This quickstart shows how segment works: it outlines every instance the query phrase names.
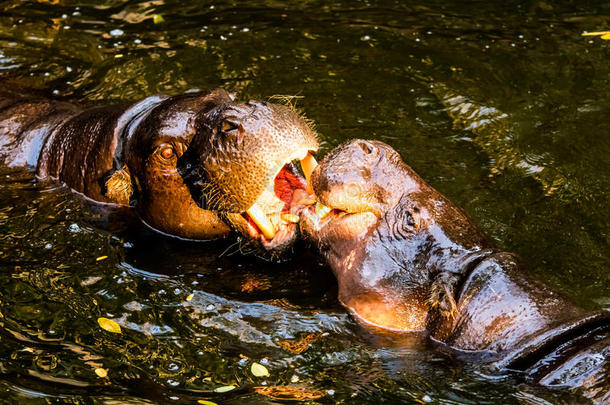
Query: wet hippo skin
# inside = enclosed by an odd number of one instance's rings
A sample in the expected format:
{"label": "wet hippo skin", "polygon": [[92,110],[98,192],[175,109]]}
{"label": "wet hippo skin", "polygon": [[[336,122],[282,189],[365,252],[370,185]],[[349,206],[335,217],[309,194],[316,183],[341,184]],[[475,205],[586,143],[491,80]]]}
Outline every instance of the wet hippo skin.
{"label": "wet hippo skin", "polygon": [[[301,158],[318,147],[316,135],[302,115],[287,106],[262,102],[237,102],[232,95],[221,89],[207,92],[194,92],[175,96],[155,95],[133,103],[84,109],[72,104],[29,93],[6,82],[0,82],[0,158],[6,165],[28,167],[34,169],[38,178],[59,180],[74,190],[98,202],[134,207],[139,217],[149,226],[162,233],[182,238],[207,240],[226,237],[233,228],[262,250],[274,253],[286,249],[296,238],[297,225],[281,221],[281,213],[300,210],[295,201],[305,193],[305,180],[294,168],[290,161]],[[264,237],[249,216],[248,209],[254,206],[277,232],[271,237]]]}
{"label": "wet hippo skin", "polygon": [[301,227],[304,233],[322,252],[338,280],[340,301],[357,319],[369,327],[398,332],[421,331],[450,351],[482,363],[497,371],[511,370],[524,375],[528,381],[559,388],[577,389],[586,397],[600,403],[610,401],[608,372],[610,367],[610,314],[604,311],[593,312],[582,309],[528,274],[525,264],[514,254],[498,251],[460,209],[426,183],[386,144],[376,141],[354,140],[338,147],[327,156],[313,172],[312,181],[317,200],[333,210],[323,218],[309,210],[302,218]]}

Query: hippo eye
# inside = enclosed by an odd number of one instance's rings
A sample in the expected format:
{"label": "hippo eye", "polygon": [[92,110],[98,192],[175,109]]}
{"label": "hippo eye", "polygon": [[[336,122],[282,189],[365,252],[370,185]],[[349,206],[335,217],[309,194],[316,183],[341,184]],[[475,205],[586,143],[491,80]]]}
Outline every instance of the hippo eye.
{"label": "hippo eye", "polygon": [[165,146],[160,152],[161,157],[167,160],[171,159],[173,157],[174,153],[174,151],[172,147],[170,146]]}
{"label": "hippo eye", "polygon": [[223,132],[229,132],[238,129],[239,125],[238,124],[227,120],[223,120],[220,126],[220,130]]}

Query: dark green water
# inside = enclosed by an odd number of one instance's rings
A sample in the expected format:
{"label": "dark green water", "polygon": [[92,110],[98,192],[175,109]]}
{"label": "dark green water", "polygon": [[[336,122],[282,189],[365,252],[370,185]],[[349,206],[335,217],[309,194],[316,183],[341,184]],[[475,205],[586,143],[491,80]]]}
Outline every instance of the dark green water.
{"label": "dark green water", "polygon": [[[157,0],[147,2],[38,0],[0,2],[0,73],[55,92],[58,97],[89,104],[137,99],[158,92],[174,94],[194,88],[224,87],[244,98],[264,99],[277,94],[303,96],[299,104],[316,123],[323,142],[322,154],[343,141],[354,137],[386,140],[427,180],[464,208],[502,248],[522,255],[537,276],[587,308],[610,308],[610,208],[610,41],[580,35],[584,31],[610,31],[610,4],[606,1],[457,2],[319,1],[185,2]],[[337,303],[334,279],[313,253],[298,249],[292,262],[271,264],[234,254],[230,243],[185,243],[155,235],[124,214],[100,213],[57,185],[36,183],[27,172],[1,168],[0,195],[0,397],[3,403],[36,404],[196,403],[200,398],[220,403],[274,403],[253,390],[252,386],[291,384],[326,393],[319,403],[529,403],[579,401],[569,393],[527,385],[516,376],[489,377],[472,366],[453,359],[413,337],[383,342],[360,329]],[[288,351],[277,343],[313,334],[320,338],[301,354]],[[123,327],[121,336],[100,329],[97,317],[113,318]],[[249,369],[254,360],[267,366],[270,377],[254,377]],[[225,384],[239,387],[225,394],[212,391]],[[108,369],[108,377],[99,378],[94,369]],[[155,13],[166,20],[154,25]]]}

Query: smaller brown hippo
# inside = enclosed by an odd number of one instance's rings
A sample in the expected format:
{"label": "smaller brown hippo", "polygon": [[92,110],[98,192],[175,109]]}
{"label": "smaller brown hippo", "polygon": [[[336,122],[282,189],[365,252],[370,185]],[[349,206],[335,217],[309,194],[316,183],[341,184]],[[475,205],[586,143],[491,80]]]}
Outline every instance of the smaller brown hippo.
{"label": "smaller brown hippo", "polygon": [[133,207],[144,223],[162,233],[185,239],[205,240],[226,237],[232,229],[239,231],[245,239],[271,255],[277,255],[296,241],[298,202],[307,196],[305,179],[291,162],[295,160],[301,161],[305,175],[309,175],[315,161],[311,155],[318,147],[317,137],[309,122],[288,106],[256,101],[240,102],[223,89],[170,96],[158,94],[133,103],[85,108],[32,93],[6,81],[0,81],[0,162],[10,166],[28,167],[34,170],[38,178],[59,180],[72,189],[98,202]]}
{"label": "smaller brown hippo", "polygon": [[328,155],[312,173],[311,180],[317,199],[328,208],[318,212],[330,212],[325,216],[309,211],[302,218],[301,229],[320,249],[338,280],[340,302],[359,320],[369,326],[399,332],[422,331],[454,352],[466,353],[495,369],[523,372],[529,380],[551,387],[577,388],[596,402],[610,401],[608,372],[610,365],[610,317],[608,312],[589,312],[572,304],[569,300],[528,275],[522,262],[516,255],[498,251],[460,209],[421,179],[390,146],[378,141],[355,140],[338,147]]}

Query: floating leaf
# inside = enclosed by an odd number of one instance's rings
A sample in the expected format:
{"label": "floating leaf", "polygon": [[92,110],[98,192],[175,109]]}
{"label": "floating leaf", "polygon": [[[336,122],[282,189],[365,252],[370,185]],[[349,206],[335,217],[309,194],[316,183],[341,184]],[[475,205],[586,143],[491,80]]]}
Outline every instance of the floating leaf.
{"label": "floating leaf", "polygon": [[194,294],[193,293],[189,295],[186,297],[186,300],[189,301],[193,299],[194,298]]}
{"label": "floating leaf", "polygon": [[610,31],[601,31],[597,32],[585,32],[580,35],[582,36],[602,36],[609,35],[610,33]]}
{"label": "floating leaf", "polygon": [[290,340],[278,341],[277,344],[281,347],[294,353],[301,353],[308,349],[310,345],[318,340],[322,337],[322,333],[313,333],[305,335],[302,339],[297,340]]}
{"label": "floating leaf", "polygon": [[97,368],[94,370],[96,375],[101,378],[106,378],[108,373],[107,374],[107,370],[103,368]]}
{"label": "floating leaf", "polygon": [[268,369],[264,366],[256,362],[253,362],[251,366],[251,371],[254,376],[259,377],[266,377],[270,376]]}
{"label": "floating leaf", "polygon": [[215,402],[207,400],[203,400],[201,399],[197,401],[198,404],[205,405],[218,405]]}
{"label": "floating leaf", "polygon": [[580,35],[583,36],[599,36],[601,39],[606,40],[610,40],[610,31],[599,31],[597,32],[585,32]]}
{"label": "floating leaf", "polygon": [[162,15],[154,15],[153,18],[153,23],[156,24],[160,24],[164,22],[166,22],[165,21]]}
{"label": "floating leaf", "polygon": [[303,36],[308,39],[315,40],[319,37],[319,35],[313,34],[306,32],[305,33],[304,31]]}
{"label": "floating leaf", "polygon": [[98,257],[97,256],[96,261],[100,261],[104,260],[108,258],[109,257],[105,255],[103,256]]}
{"label": "floating leaf", "polygon": [[244,292],[248,292],[261,291],[269,289],[272,286],[268,280],[258,278],[253,275],[246,275],[244,280],[240,288]]}
{"label": "floating leaf", "polygon": [[114,333],[121,333],[121,328],[119,324],[112,320],[107,318],[101,317],[99,318],[98,319],[98,323],[101,328],[109,332]]}
{"label": "floating leaf", "polygon": [[303,387],[295,386],[275,386],[271,387],[267,386],[259,386],[252,388],[259,394],[278,400],[307,401],[315,400],[322,397],[326,394],[320,391],[308,389]]}
{"label": "floating leaf", "polygon": [[222,386],[215,389],[214,390],[215,392],[220,393],[228,392],[233,390],[237,387],[233,385],[228,385],[226,386]]}

